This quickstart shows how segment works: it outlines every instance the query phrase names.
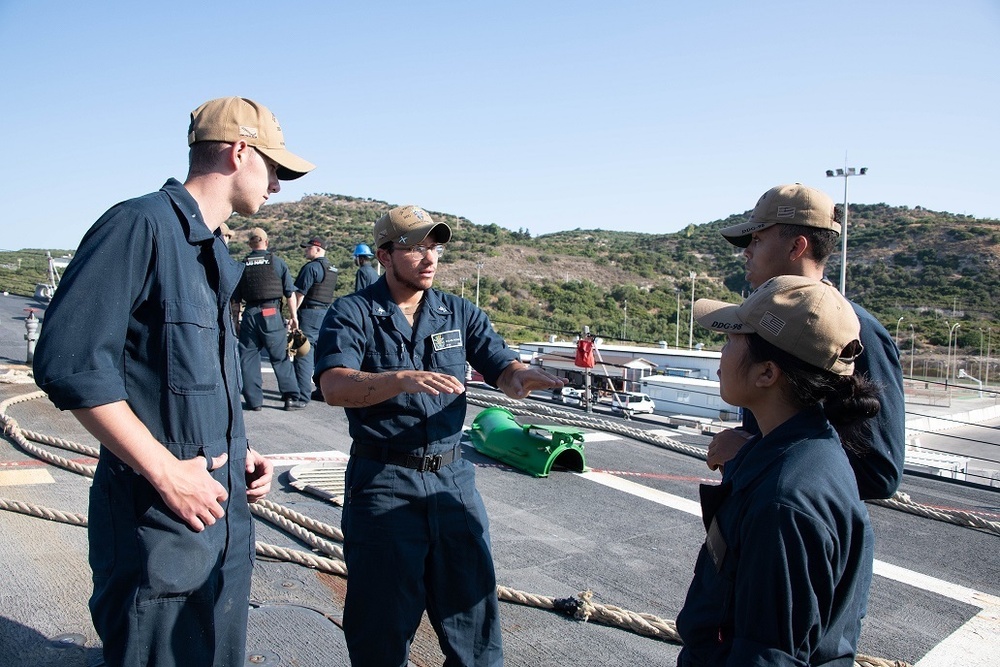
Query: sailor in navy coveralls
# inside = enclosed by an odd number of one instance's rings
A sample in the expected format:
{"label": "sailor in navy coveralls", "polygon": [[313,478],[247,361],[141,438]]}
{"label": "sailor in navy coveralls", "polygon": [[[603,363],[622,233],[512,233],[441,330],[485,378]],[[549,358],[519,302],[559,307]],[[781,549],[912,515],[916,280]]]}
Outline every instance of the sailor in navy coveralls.
{"label": "sailor in navy coveralls", "polygon": [[189,135],[190,169],[185,183],[170,179],[160,191],[115,205],[86,233],[48,309],[34,359],[35,379],[59,409],[70,410],[102,445],[89,506],[90,561],[94,586],[90,607],[107,666],[188,667],[243,667],[255,536],[248,504],[266,495],[274,466],[248,446],[240,404],[240,379],[235,332],[229,302],[244,267],[231,259],[218,230],[233,212],[251,216],[279,186],[278,180],[299,177],[314,167],[286,150],[278,122],[266,107],[236,96],[207,102],[192,113]]}
{"label": "sailor in navy coveralls", "polygon": [[353,439],[343,520],[348,582],[343,626],[352,664],[358,667],[400,667],[407,664],[409,647],[425,608],[435,629],[448,666],[495,666],[503,663],[495,576],[486,513],[474,480],[474,466],[462,457],[460,442],[467,406],[463,382],[467,362],[510,397],[523,398],[530,390],[561,387],[565,382],[537,368],[524,365],[493,330],[487,316],[467,300],[431,289],[439,257],[452,232],[446,224],[436,223],[420,208],[409,206],[395,208],[375,223],[376,256],[387,271],[376,283],[334,302],[320,330],[315,374],[327,404],[344,406]]}
{"label": "sailor in navy coveralls", "polygon": [[309,351],[303,355],[296,355],[293,363],[299,390],[299,401],[310,401],[313,397],[313,378],[315,351],[319,330],[327,310],[333,301],[338,279],[338,269],[330,265],[326,257],[326,245],[322,239],[313,238],[299,245],[304,248],[307,261],[300,270],[295,282],[295,292],[293,296],[296,300],[299,327],[310,343]]}
{"label": "sailor in navy coveralls", "polygon": [[831,285],[802,276],[779,276],[763,284],[741,306],[703,299],[695,303],[694,316],[704,327],[729,334],[720,361],[720,394],[726,402],[753,410],[761,433],[751,437],[725,466],[721,485],[702,485],[701,496],[706,537],[685,602],[676,620],[684,645],[676,663],[681,667],[739,667],[750,665],[851,667],[854,662],[872,574],[873,533],[845,449],[865,446],[868,422],[879,410],[879,390],[867,377],[855,375],[855,360],[862,352],[859,321],[851,306]]}

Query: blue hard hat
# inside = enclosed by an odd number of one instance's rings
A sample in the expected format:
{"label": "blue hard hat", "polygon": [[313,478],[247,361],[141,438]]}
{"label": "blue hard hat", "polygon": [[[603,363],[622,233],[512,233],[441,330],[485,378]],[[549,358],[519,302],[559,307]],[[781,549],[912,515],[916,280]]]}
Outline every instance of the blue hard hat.
{"label": "blue hard hat", "polygon": [[360,243],[356,245],[353,254],[354,257],[363,256],[374,257],[374,252],[373,254],[370,248],[367,244]]}

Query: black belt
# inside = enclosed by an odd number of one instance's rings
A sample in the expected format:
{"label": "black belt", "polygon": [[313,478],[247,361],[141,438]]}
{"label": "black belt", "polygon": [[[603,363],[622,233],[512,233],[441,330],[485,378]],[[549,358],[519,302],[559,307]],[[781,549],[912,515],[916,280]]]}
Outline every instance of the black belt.
{"label": "black belt", "polygon": [[257,307],[261,308],[266,307],[278,307],[280,304],[280,299],[272,299],[263,301],[249,302],[246,304],[248,308],[253,307]]}
{"label": "black belt", "polygon": [[387,446],[354,442],[352,447],[351,455],[409,468],[422,472],[436,472],[442,467],[461,457],[461,446],[457,445],[453,448],[441,454],[422,456],[392,450]]}
{"label": "black belt", "polygon": [[329,308],[330,304],[323,304],[315,305],[309,304],[305,304],[299,307],[300,310],[305,309],[322,309]]}

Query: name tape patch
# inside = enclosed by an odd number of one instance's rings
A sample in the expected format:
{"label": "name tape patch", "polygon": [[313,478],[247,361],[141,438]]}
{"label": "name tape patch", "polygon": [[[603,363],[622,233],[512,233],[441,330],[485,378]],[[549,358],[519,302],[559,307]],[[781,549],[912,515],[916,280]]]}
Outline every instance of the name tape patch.
{"label": "name tape patch", "polygon": [[452,348],[462,347],[462,339],[460,331],[456,329],[448,331],[436,333],[431,336],[431,340],[435,351],[439,351]]}

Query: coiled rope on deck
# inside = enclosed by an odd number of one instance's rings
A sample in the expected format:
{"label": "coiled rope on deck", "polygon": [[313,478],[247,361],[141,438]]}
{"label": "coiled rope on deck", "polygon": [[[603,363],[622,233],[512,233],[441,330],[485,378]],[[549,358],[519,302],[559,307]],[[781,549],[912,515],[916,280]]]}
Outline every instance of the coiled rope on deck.
{"label": "coiled rope on deck", "polygon": [[[636,634],[664,641],[682,643],[673,621],[663,619],[651,614],[634,612],[617,607],[593,602],[593,594],[590,590],[579,593],[577,597],[558,599],[525,592],[503,586],[497,586],[497,597],[501,601],[561,612],[583,622],[595,622],[628,630]],[[320,557],[300,550],[282,547],[257,541],[254,546],[257,556],[293,563],[333,575],[347,577],[347,566],[341,559]],[[23,503],[0,498],[0,508],[63,523],[79,526],[87,526],[87,518],[81,514],[63,512],[28,503]],[[907,662],[890,660],[858,654],[855,660],[855,667],[911,667]]]}
{"label": "coiled rope on deck", "polygon": [[[255,515],[269,521],[318,550],[335,557],[328,558],[305,552],[260,542],[255,542],[255,551],[259,556],[290,562],[331,574],[346,577],[347,571],[341,547],[331,543],[320,535],[342,542],[343,534],[338,528],[318,521],[268,500],[262,500],[249,506]],[[497,586],[498,600],[544,609],[559,611],[583,622],[592,621],[625,629],[637,634],[665,641],[681,643],[675,623],[647,613],[637,613],[617,607],[593,602],[593,592],[583,591],[575,598],[558,599],[524,592],[503,586]],[[21,429],[16,420],[7,414],[7,409],[12,405],[46,396],[44,392],[34,392],[0,402],[0,420],[3,424],[3,432],[28,453],[47,462],[88,477],[94,477],[95,466],[84,466],[54,455],[28,442],[28,433],[34,441],[95,457],[99,454],[97,448]],[[78,526],[87,526],[87,518],[81,514],[68,513],[14,500],[0,498],[0,509]],[[585,422],[605,425],[613,432],[625,434],[658,445],[662,443],[679,445],[678,452],[699,449],[669,439],[643,435],[641,431],[606,420],[554,416],[576,426]],[[907,663],[858,654],[855,661],[856,667],[909,667]],[[537,414],[539,410],[523,410],[520,414]],[[542,409],[555,412],[551,407]]]}

